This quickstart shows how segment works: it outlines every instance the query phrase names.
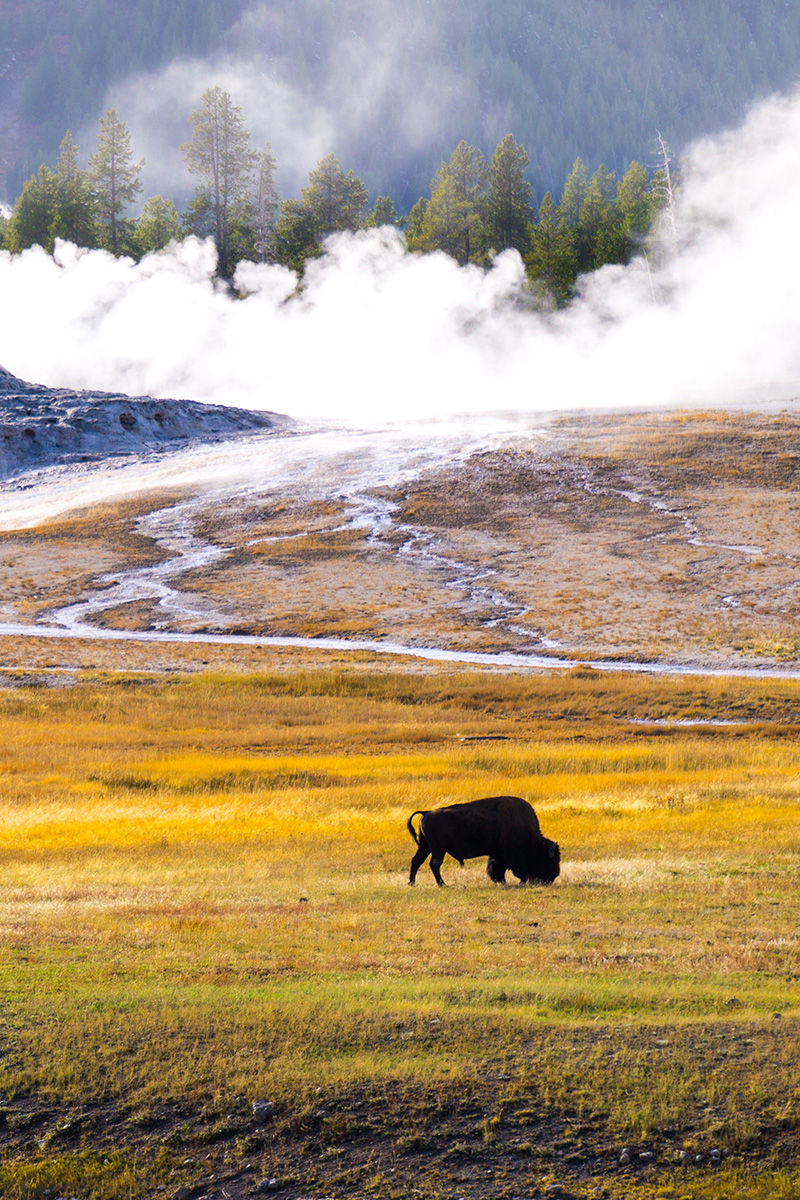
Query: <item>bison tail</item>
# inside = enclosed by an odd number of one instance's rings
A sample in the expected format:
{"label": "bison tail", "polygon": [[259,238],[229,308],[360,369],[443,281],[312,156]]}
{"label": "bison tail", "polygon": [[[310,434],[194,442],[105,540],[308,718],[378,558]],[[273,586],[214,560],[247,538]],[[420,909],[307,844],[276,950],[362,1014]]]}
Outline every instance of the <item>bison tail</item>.
{"label": "bison tail", "polygon": [[413,825],[413,818],[418,815],[424,815],[425,810],[416,810],[409,818],[407,822],[407,828],[415,843],[419,844],[419,840],[418,835]]}

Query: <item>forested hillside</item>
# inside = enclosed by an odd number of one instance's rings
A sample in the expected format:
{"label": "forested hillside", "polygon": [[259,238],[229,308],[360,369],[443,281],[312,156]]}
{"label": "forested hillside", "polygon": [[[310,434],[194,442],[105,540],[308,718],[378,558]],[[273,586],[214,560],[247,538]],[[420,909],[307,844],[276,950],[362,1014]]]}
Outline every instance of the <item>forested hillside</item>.
{"label": "forested hillside", "polygon": [[219,45],[225,31],[244,8],[244,0],[1,0],[0,13],[0,197],[17,193],[23,181],[57,148],[66,127],[79,127],[102,112],[102,101],[109,84],[133,71],[156,68],[178,55],[206,55]]}
{"label": "forested hillside", "polygon": [[[738,120],[755,98],[796,83],[800,42],[800,4],[786,0],[729,0],[725,5],[697,5],[696,0],[460,0],[409,0],[398,6],[383,0],[259,0],[4,0],[0,25],[0,196],[13,201],[23,182],[57,147],[64,130],[94,123],[110,100],[108,87],[133,72],[158,69],[178,55],[207,63],[203,86],[213,85],[220,57],[281,84],[297,108],[299,129],[304,127],[305,110],[324,111],[336,138],[328,148],[353,165],[373,192],[390,193],[400,209],[409,209],[458,140],[464,138],[487,152],[509,131],[528,148],[534,196],[559,190],[578,154],[592,171],[602,162],[621,175],[632,158],[651,163],[654,132],[660,130],[676,152],[692,138]],[[187,116],[199,97],[183,96]],[[267,111],[262,121],[273,144]]]}

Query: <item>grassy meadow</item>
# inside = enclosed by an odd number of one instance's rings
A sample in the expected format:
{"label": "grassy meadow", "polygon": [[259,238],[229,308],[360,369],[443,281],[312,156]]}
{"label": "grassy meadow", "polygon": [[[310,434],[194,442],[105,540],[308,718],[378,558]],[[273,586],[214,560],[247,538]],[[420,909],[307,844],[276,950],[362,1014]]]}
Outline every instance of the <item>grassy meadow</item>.
{"label": "grassy meadow", "polygon": [[[0,698],[0,1196],[17,1197],[253,1196],[264,1179],[282,1196],[483,1197],[800,1197],[800,683],[619,677],[584,669],[553,676],[295,670],[270,675],[149,677],[91,674],[3,688]],[[485,876],[485,861],[443,864],[446,889],[438,890],[426,863],[413,890],[406,881],[414,847],[404,823],[414,810],[505,791],[528,798],[562,853],[562,876],[552,888],[496,887]],[[266,1117],[253,1115],[259,1099],[275,1106]]]}

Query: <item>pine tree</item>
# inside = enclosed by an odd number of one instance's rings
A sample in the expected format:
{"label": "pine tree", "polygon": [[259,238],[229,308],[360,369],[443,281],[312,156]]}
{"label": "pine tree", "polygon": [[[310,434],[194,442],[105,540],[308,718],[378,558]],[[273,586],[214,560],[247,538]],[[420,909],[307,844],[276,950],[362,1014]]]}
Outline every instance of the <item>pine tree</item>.
{"label": "pine tree", "polygon": [[588,190],[588,171],[581,157],[577,158],[565,183],[559,207],[559,219],[562,224],[568,226],[574,226],[578,223],[580,212]]}
{"label": "pine tree", "polygon": [[58,237],[80,246],[91,247],[96,246],[96,232],[94,198],[88,174],[80,168],[78,161],[78,149],[69,129],[62,140],[55,175],[55,211],[48,235],[49,249]]}
{"label": "pine tree", "polygon": [[617,187],[617,208],[619,215],[619,258],[615,261],[627,261],[637,250],[643,248],[657,211],[658,203],[645,168],[633,160]]}
{"label": "pine tree", "polygon": [[617,182],[614,174],[601,165],[590,179],[580,210],[576,228],[577,240],[578,266],[580,271],[594,270],[608,261],[619,261],[619,215],[615,205]]}
{"label": "pine tree", "polygon": [[256,184],[253,205],[252,223],[253,227],[255,257],[257,262],[265,262],[274,258],[275,248],[275,225],[280,203],[275,184],[276,161],[268,144],[265,149],[258,155]]}
{"label": "pine tree", "polygon": [[248,132],[245,128],[242,110],[234,104],[229,93],[217,86],[203,92],[201,107],[191,114],[192,140],[182,147],[190,172],[200,178],[200,183],[186,218],[186,225],[192,232],[211,233],[214,238],[218,257],[218,270],[223,277],[229,277],[233,267],[230,252],[231,215],[236,204],[249,195],[251,180],[257,157],[250,149]]}
{"label": "pine tree", "polygon": [[145,201],[141,215],[136,225],[133,238],[136,249],[140,254],[161,250],[172,241],[181,238],[181,223],[174,202],[160,195],[153,195]]}
{"label": "pine tree", "polygon": [[626,234],[635,241],[645,237],[651,225],[657,206],[646,169],[636,161],[632,161],[625,174],[619,182],[617,190],[617,203],[621,213]]}
{"label": "pine tree", "polygon": [[484,261],[486,236],[485,219],[488,172],[482,153],[462,140],[457,146],[447,163],[443,163],[431,184],[431,197],[425,210],[415,248],[430,250],[441,249],[463,264]]}
{"label": "pine tree", "polygon": [[355,230],[363,226],[368,196],[366,185],[350,170],[345,174],[334,154],[327,154],[310,173],[308,186],[302,189],[302,202],[312,219],[316,237],[320,239],[333,232]]}
{"label": "pine tree", "polygon": [[145,160],[133,161],[129,132],[115,109],[111,107],[100,120],[96,152],[89,158],[89,174],[94,192],[97,211],[97,218],[103,244],[116,255],[119,251],[126,230],[122,215],[142,189],[139,177]]}
{"label": "pine tree", "polygon": [[301,191],[302,199],[283,201],[274,231],[276,260],[301,274],[307,259],[321,253],[323,239],[331,233],[357,230],[365,226],[368,191],[362,180],[351,170],[344,172],[334,154],[328,154],[310,171],[308,185]]}
{"label": "pine tree", "polygon": [[489,242],[496,251],[514,248],[524,255],[529,245],[531,222],[534,214],[531,205],[531,186],[524,174],[530,159],[524,148],[516,142],[510,132],[499,143],[491,161],[486,206],[486,223]]}
{"label": "pine tree", "polygon": [[401,220],[393,202],[389,196],[378,196],[372,210],[366,220],[365,225],[369,228],[378,228],[384,226],[399,226]]}
{"label": "pine tree", "polygon": [[13,250],[20,251],[37,244],[50,252],[52,248],[51,229],[56,216],[57,198],[55,173],[43,163],[36,175],[27,180],[13,210],[9,239]]}
{"label": "pine tree", "polygon": [[443,171],[432,190],[431,199],[426,206],[419,237],[419,248],[429,252],[440,250],[463,263],[469,262],[469,248],[464,255],[465,244],[469,247],[470,222],[477,223],[477,219],[465,203],[459,202],[454,179]]}
{"label": "pine tree", "polygon": [[312,213],[306,205],[296,200],[285,200],[282,205],[275,229],[275,254],[277,261],[301,274],[307,259],[320,252]]}
{"label": "pine tree", "polygon": [[406,240],[407,248],[411,251],[419,251],[424,249],[424,222],[429,202],[427,198],[421,196],[412,207],[406,220]]}
{"label": "pine tree", "polygon": [[538,220],[531,230],[531,248],[525,262],[529,276],[547,296],[560,305],[567,301],[577,274],[577,259],[574,242],[573,230],[561,221],[559,211],[554,204],[551,193],[546,192],[539,209]]}

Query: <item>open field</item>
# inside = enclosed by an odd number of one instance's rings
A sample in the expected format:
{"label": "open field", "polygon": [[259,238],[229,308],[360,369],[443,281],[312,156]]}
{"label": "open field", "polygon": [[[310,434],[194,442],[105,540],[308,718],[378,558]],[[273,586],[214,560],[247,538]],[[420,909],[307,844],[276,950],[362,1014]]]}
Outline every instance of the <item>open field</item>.
{"label": "open field", "polygon": [[[363,1196],[525,1200],[541,1196],[765,1199],[800,1196],[800,890],[800,683],[772,680],[609,677],[585,667],[559,674],[476,673],[363,652],[6,635],[0,639],[0,1194],[17,1200],[173,1198],[240,1200],[268,1187],[286,1199]],[[61,606],[110,595],[88,621],[118,629],[347,636],[435,646],[687,662],[708,667],[799,665],[800,417],[785,413],[663,413],[566,418],[503,446],[377,489],[339,476],[354,456],[330,459],[327,472],[215,496],[176,486],[0,534],[0,620],[57,624]],[[404,827],[411,810],[503,791],[526,796],[562,849],[562,875],[554,888],[496,888],[478,864],[445,863],[443,892],[424,865],[413,891],[405,883],[414,846]],[[177,560],[166,603],[148,588],[147,570]],[[179,555],[200,544],[220,552],[190,571]]]}
{"label": "open field", "polygon": [[[788,1197],[800,1194],[800,889],[800,683],[606,677],[585,669],[556,676],[298,668],[295,657],[270,674],[58,675],[0,690],[0,930],[0,1195],[16,1198],[247,1197],[272,1180],[279,1196],[483,1197]],[[497,888],[478,864],[444,864],[442,891],[424,866],[413,891],[406,882],[413,845],[403,825],[412,809],[503,791],[527,796],[562,851],[563,875],[553,888]],[[257,1117],[256,1100],[275,1106]]]}

